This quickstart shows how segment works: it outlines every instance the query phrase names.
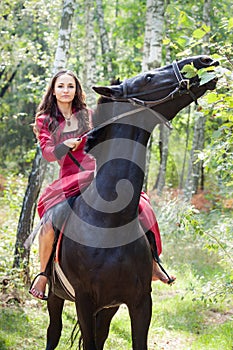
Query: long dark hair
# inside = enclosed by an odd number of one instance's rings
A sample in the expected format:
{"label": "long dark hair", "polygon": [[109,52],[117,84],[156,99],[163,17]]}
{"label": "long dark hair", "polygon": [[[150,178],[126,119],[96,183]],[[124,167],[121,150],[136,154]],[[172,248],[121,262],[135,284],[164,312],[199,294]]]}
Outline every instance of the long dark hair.
{"label": "long dark hair", "polygon": [[38,107],[35,119],[36,119],[42,114],[48,116],[48,125],[49,131],[54,132],[57,128],[59,126],[59,122],[58,117],[59,113],[58,109],[55,95],[53,94],[54,92],[55,83],[58,77],[62,75],[67,74],[74,78],[76,85],[76,90],[74,98],[72,102],[72,110],[78,112],[79,128],[80,133],[84,132],[90,128],[89,114],[87,108],[85,100],[86,100],[86,96],[83,90],[80,82],[76,75],[71,71],[66,69],[62,69],[55,74],[52,78],[48,86],[44,96],[41,102]]}

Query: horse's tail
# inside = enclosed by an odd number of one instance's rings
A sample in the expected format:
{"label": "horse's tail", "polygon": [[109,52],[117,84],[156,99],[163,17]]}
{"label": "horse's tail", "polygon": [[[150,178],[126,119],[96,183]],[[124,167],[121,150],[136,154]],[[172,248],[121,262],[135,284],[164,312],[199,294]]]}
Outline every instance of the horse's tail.
{"label": "horse's tail", "polygon": [[72,348],[78,337],[79,337],[78,344],[78,350],[82,350],[83,348],[83,344],[81,332],[80,331],[79,322],[78,319],[74,326],[70,337],[70,343],[71,341],[70,349]]}

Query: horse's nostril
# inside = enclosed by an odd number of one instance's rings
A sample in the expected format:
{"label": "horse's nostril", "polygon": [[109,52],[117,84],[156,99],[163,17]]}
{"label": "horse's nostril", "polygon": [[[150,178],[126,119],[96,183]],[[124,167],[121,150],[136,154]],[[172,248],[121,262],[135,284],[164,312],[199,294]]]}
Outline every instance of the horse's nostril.
{"label": "horse's nostril", "polygon": [[220,63],[218,61],[214,61],[214,60],[207,56],[202,56],[200,59],[201,63],[207,66],[218,66]]}
{"label": "horse's nostril", "polygon": [[210,57],[206,56],[202,56],[204,57],[200,57],[202,58],[200,59],[202,63],[207,64],[205,65],[209,65],[213,63],[213,61]]}

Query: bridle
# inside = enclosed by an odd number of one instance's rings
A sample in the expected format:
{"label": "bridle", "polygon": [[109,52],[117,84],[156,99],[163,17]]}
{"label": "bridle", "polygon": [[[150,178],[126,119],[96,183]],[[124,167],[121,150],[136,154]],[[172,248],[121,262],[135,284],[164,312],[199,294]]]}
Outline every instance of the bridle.
{"label": "bridle", "polygon": [[138,98],[137,97],[145,95],[159,91],[161,91],[161,88],[148,91],[144,91],[130,95],[127,91],[127,79],[122,83],[123,89],[123,98],[117,98],[111,97],[110,99],[117,102],[129,102],[135,106],[139,106],[138,108],[121,114],[113,117],[109,119],[97,126],[81,135],[82,138],[88,136],[89,134],[122,118],[142,111],[144,110],[148,110],[153,113],[156,117],[170,129],[172,129],[170,122],[162,115],[151,108],[155,106],[163,103],[173,99],[177,93],[180,95],[185,94],[189,94],[197,105],[197,98],[191,90],[189,89],[196,84],[190,84],[189,79],[184,79],[179,68],[177,61],[173,61],[172,64],[173,70],[178,83],[174,84],[174,88],[168,95],[163,98],[157,100],[151,101],[145,101]]}
{"label": "bridle", "polygon": [[140,105],[149,108],[151,108],[158,105],[166,102],[170,100],[174,99],[175,95],[177,94],[181,95],[185,94],[189,94],[192,98],[196,105],[198,104],[197,102],[197,98],[190,88],[197,84],[190,84],[190,80],[188,79],[184,79],[179,68],[177,61],[173,61],[172,64],[173,70],[178,83],[174,84],[174,88],[168,95],[163,98],[157,100],[149,101],[142,100],[136,97],[146,95],[149,93],[154,93],[162,90],[160,89],[154,89],[149,91],[145,91],[137,93],[131,94],[133,95],[128,94],[127,90],[127,80],[126,80],[122,83],[123,87],[123,99],[126,100],[135,105]]}
{"label": "bridle", "polygon": [[[81,135],[82,138],[86,137],[90,134],[106,126],[119,120],[124,117],[135,114],[142,111],[148,110],[162,123],[170,129],[172,129],[170,122],[161,114],[151,108],[153,107],[166,102],[170,100],[174,99],[175,95],[189,94],[197,105],[197,98],[190,89],[194,84],[190,84],[190,82],[188,79],[184,79],[180,71],[177,61],[173,61],[172,65],[174,73],[178,82],[174,85],[174,89],[165,97],[157,100],[151,101],[145,101],[138,98],[137,97],[160,91],[162,90],[157,88],[157,89],[135,93],[131,95],[127,93],[127,79],[122,83],[123,87],[123,96],[121,99],[117,98],[111,98],[111,100],[121,102],[128,102],[135,106],[139,108],[134,109],[113,117],[109,119],[104,122]],[[69,150],[68,154],[70,158],[74,161],[77,166],[84,170],[81,165],[72,154]]]}

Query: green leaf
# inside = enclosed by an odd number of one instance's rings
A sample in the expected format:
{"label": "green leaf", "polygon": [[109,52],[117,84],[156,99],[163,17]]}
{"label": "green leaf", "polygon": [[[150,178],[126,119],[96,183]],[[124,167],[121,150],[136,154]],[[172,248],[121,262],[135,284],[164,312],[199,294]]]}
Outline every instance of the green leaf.
{"label": "green leaf", "polygon": [[196,76],[197,74],[197,70],[192,64],[188,64],[184,66],[181,71],[186,77],[187,78],[192,78]]}
{"label": "green leaf", "polygon": [[211,92],[209,93],[208,93],[206,97],[208,104],[214,103],[218,101],[219,99],[219,98],[216,92]]}
{"label": "green leaf", "polygon": [[202,28],[206,33],[209,33],[210,31],[210,26],[207,26],[205,23],[204,25],[203,23]]}
{"label": "green leaf", "polygon": [[170,44],[171,40],[167,37],[163,39],[163,45],[166,45]]}
{"label": "green leaf", "polygon": [[199,39],[203,38],[206,34],[206,32],[202,29],[198,28],[200,29],[196,29],[193,33],[193,38],[198,39]]}
{"label": "green leaf", "polygon": [[216,74],[213,72],[206,72],[206,74],[203,74],[201,77],[200,86],[201,86],[207,83],[212,80],[216,77]]}
{"label": "green leaf", "polygon": [[210,32],[210,27],[205,24],[203,24],[201,28],[196,29],[193,33],[193,38],[201,40],[199,39],[201,39],[208,33]]}
{"label": "green leaf", "polygon": [[233,18],[232,16],[229,20],[228,27],[228,31],[230,31],[233,27]]}

